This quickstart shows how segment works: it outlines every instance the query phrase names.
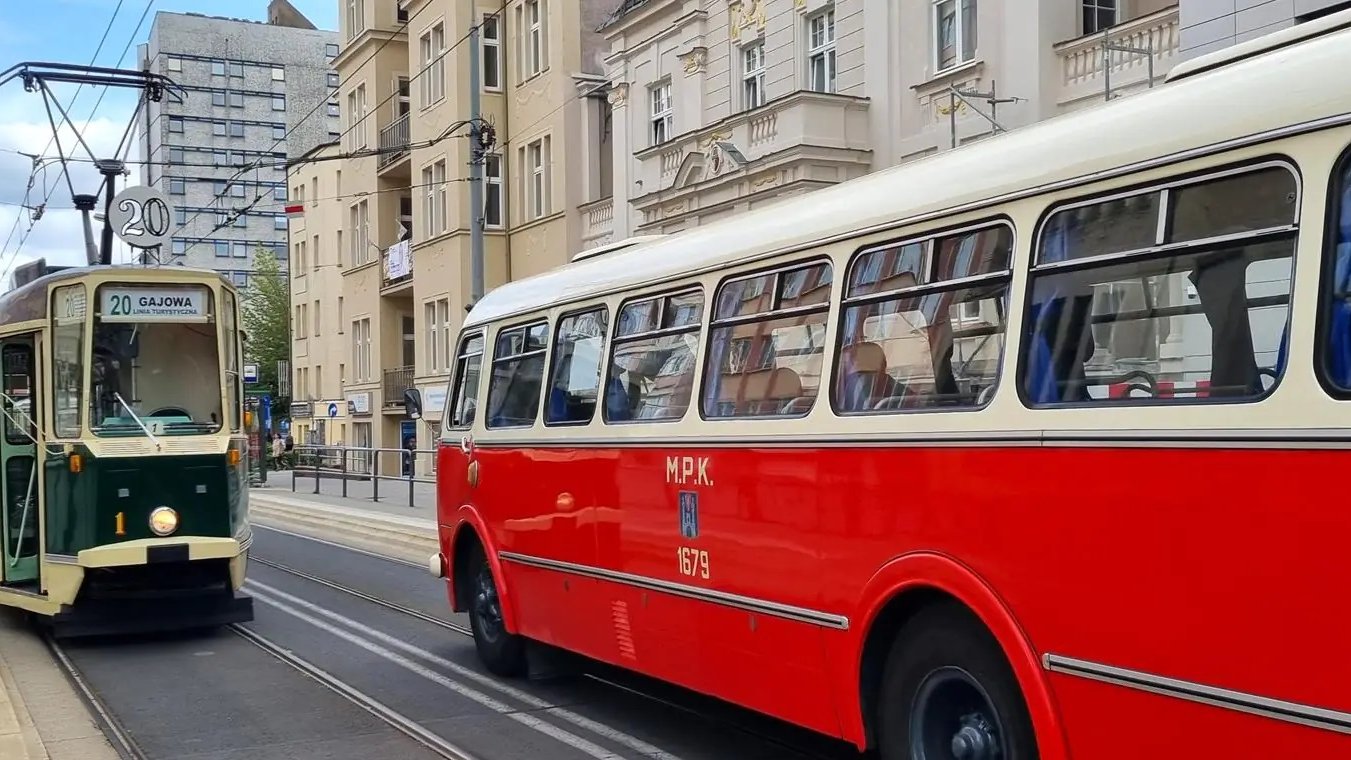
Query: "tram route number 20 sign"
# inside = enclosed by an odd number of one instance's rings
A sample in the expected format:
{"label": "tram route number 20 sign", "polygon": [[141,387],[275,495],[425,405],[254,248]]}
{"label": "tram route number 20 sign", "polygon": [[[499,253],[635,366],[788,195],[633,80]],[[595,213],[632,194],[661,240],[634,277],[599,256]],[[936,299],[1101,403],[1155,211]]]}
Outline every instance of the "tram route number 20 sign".
{"label": "tram route number 20 sign", "polygon": [[125,188],[114,198],[109,218],[114,233],[127,245],[138,248],[150,248],[163,245],[170,239],[173,213],[166,196],[155,188],[147,186],[130,186]]}
{"label": "tram route number 20 sign", "polygon": [[204,289],[128,287],[106,286],[100,288],[100,319],[105,322],[187,322],[204,320],[207,316]]}

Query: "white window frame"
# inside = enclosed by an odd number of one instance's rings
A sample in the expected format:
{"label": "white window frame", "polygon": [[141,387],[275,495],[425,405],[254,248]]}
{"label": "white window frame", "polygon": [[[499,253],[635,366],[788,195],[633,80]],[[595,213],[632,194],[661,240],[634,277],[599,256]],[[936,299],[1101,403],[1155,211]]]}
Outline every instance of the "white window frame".
{"label": "white window frame", "polygon": [[422,236],[424,240],[428,240],[436,236],[435,219],[435,191],[432,165],[428,164],[421,169],[421,188],[423,192],[423,206],[422,221],[423,225]]}
{"label": "white window frame", "polygon": [[551,139],[546,136],[532,142],[522,149],[522,158],[523,174],[528,180],[524,189],[526,200],[525,209],[528,222],[547,216],[550,212],[550,161]]}
{"label": "white window frame", "polygon": [[671,80],[666,80],[653,85],[649,89],[649,103],[650,107],[649,124],[649,138],[653,146],[662,144],[674,138],[674,118]]}
{"label": "white window frame", "polygon": [[352,40],[365,29],[365,23],[364,0],[347,0],[346,5],[347,39]]}
{"label": "white window frame", "polygon": [[[484,157],[485,192],[484,197],[484,226],[490,228],[500,228],[504,226],[506,217],[504,185],[503,178],[503,157],[499,154],[489,154]],[[498,216],[496,221],[488,218],[489,199],[495,195],[497,199]]]}
{"label": "white window frame", "polygon": [[440,234],[448,232],[448,187],[447,164],[446,159],[441,159],[432,164],[432,178],[436,195],[435,209],[437,216],[437,228]]}
{"label": "white window frame", "polygon": [[419,77],[421,83],[421,109],[427,109],[445,98],[445,29],[443,21],[438,21],[426,29],[419,39],[420,62],[419,73],[426,75]]}
{"label": "white window frame", "polygon": [[[969,57],[964,52],[966,47],[965,32],[967,13],[975,13],[977,18],[972,22],[973,29],[978,19],[978,7],[977,0],[934,0],[931,6],[931,62],[935,75],[954,69],[974,61],[976,57],[975,44],[972,45]],[[954,58],[952,63],[945,66],[942,61],[942,37],[941,8],[951,2],[954,8],[953,22],[954,26],[953,38]]]}
{"label": "white window frame", "polygon": [[[481,70],[483,74],[483,89],[494,92],[501,91],[503,71],[501,49],[501,36],[502,22],[501,18],[495,15],[490,14],[481,19],[480,34],[483,66]],[[495,62],[495,81],[489,82],[487,63],[490,59]],[[490,27],[492,31],[491,37],[489,33]]]}
{"label": "white window frame", "polygon": [[765,90],[766,73],[765,60],[765,46],[762,38],[741,49],[743,110],[751,110],[764,105],[767,101]]}
{"label": "white window frame", "polygon": [[547,0],[524,0],[525,24],[523,46],[525,60],[524,75],[526,79],[537,75],[548,69],[549,57],[547,34],[548,30],[547,17],[548,13]]}
{"label": "white window frame", "polygon": [[[832,7],[807,18],[807,90],[830,93],[836,92],[837,63],[836,58],[836,25],[834,8]],[[819,67],[821,75],[821,82],[816,75]],[[819,22],[820,36],[815,32]]]}
{"label": "white window frame", "polygon": [[441,327],[437,319],[437,308],[438,300],[424,301],[425,343],[425,359],[428,371],[435,372],[441,370]]}

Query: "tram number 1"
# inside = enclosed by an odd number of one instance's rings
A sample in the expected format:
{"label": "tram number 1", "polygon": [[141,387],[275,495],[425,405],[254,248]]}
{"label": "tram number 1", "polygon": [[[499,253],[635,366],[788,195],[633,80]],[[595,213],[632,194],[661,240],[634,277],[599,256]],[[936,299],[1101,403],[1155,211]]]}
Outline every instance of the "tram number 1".
{"label": "tram number 1", "polygon": [[678,560],[679,570],[682,575],[706,579],[710,578],[708,551],[687,547],[678,547]]}
{"label": "tram number 1", "polygon": [[115,521],[115,535],[122,536],[126,534],[125,525],[125,512],[120,512],[116,514]]}

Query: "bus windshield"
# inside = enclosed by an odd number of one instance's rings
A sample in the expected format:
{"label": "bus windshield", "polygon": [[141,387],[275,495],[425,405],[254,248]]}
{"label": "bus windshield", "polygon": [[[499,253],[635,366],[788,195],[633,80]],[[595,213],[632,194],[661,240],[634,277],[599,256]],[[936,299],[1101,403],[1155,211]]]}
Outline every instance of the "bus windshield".
{"label": "bus windshield", "polygon": [[221,369],[212,298],[205,288],[142,287],[105,285],[99,289],[99,311],[94,320],[90,374],[90,426],[95,435],[144,435],[142,424],[153,434],[179,435],[217,432],[222,424]]}

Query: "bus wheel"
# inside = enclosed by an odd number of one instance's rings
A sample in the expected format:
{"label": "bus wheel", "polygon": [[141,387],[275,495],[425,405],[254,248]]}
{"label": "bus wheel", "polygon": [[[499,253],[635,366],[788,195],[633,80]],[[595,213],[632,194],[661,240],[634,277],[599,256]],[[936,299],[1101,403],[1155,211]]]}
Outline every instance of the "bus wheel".
{"label": "bus wheel", "polygon": [[1035,760],[1037,753],[1034,730],[1014,675],[995,639],[971,613],[952,604],[924,608],[905,624],[894,643],[886,665],[875,724],[881,760]]}
{"label": "bus wheel", "polygon": [[515,676],[524,673],[526,669],[525,642],[521,637],[510,633],[505,628],[499,597],[489,564],[481,552],[476,556],[475,573],[470,584],[471,595],[469,609],[470,622],[475,644],[479,657],[490,672],[500,676]]}

